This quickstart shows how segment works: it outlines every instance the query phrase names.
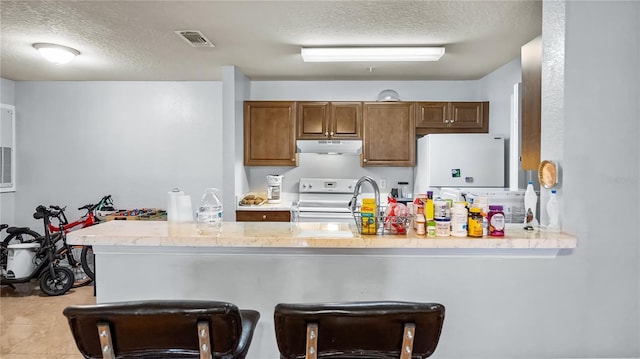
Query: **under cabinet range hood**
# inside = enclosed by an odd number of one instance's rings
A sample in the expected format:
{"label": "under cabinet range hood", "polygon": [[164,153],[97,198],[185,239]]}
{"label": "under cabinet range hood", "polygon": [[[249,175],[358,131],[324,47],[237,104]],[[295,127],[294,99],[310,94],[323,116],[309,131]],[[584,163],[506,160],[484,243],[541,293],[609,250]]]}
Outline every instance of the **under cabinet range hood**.
{"label": "under cabinet range hood", "polygon": [[362,140],[298,140],[296,143],[298,153],[334,154],[351,155],[359,155],[362,150]]}

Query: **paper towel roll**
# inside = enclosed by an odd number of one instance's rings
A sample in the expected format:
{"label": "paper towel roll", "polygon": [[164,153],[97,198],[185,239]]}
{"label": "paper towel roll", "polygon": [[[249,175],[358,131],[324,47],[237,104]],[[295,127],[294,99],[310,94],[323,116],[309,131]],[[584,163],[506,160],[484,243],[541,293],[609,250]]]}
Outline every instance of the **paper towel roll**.
{"label": "paper towel roll", "polygon": [[167,193],[167,220],[170,222],[178,222],[179,217],[178,216],[178,211],[177,198],[184,196],[184,192],[176,188]]}
{"label": "paper towel roll", "polygon": [[177,203],[176,201],[177,209],[177,222],[183,223],[186,222],[193,222],[193,214],[191,200],[191,195],[184,195],[176,197]]}

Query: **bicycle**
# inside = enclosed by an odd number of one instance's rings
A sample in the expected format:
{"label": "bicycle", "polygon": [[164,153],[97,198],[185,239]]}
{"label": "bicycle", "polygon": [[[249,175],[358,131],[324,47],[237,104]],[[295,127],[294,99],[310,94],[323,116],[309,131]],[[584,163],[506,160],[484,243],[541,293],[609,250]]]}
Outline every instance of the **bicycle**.
{"label": "bicycle", "polygon": [[83,246],[72,246],[67,243],[66,232],[64,229],[64,225],[68,222],[64,213],[66,207],[50,206],[49,210],[55,215],[51,218],[56,218],[58,221],[57,233],[51,231],[54,227],[50,220],[47,230],[52,237],[52,241],[57,248],[56,255],[59,257],[59,264],[72,270],[74,274],[73,288],[84,286],[93,281],[93,278],[84,271],[82,264],[82,254]]}
{"label": "bicycle", "polygon": [[[48,229],[52,234],[65,232],[64,240],[66,245],[66,233],[75,228],[77,229],[91,226],[102,221],[95,214],[96,211],[108,211],[113,210],[113,202],[110,194],[102,197],[100,201],[96,204],[88,204],[77,209],[80,210],[87,210],[86,214],[76,221],[69,223],[63,211],[67,207],[62,208],[55,206],[50,206],[59,212],[58,216],[59,224],[57,227],[49,223]],[[95,280],[95,267],[92,246],[70,246],[70,252],[74,259],[77,258],[77,251],[80,251],[79,258],[76,262],[80,263],[82,270],[91,280]],[[76,266],[74,271],[78,272],[80,268]]]}
{"label": "bicycle", "polygon": [[[55,215],[56,213],[47,209],[43,206],[38,206],[34,214],[34,218],[43,220],[45,231],[45,235],[38,240],[39,245],[34,247],[33,259],[26,257],[21,257],[23,262],[20,267],[21,271],[14,272],[8,269],[2,268],[2,272],[0,284],[12,286],[16,283],[25,283],[30,281],[34,278],[39,278],[40,282],[40,288],[45,294],[54,296],[64,294],[72,287],[73,283],[74,273],[68,268],[60,266],[55,246],[47,229],[51,217]],[[13,257],[16,262],[18,257]],[[24,263],[29,266],[24,268]]]}

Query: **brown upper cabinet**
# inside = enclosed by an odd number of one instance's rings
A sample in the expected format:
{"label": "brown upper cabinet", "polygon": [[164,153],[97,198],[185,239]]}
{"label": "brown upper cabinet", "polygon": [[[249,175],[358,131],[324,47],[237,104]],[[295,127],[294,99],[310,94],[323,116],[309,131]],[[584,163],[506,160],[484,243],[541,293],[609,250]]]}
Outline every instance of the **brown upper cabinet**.
{"label": "brown upper cabinet", "polygon": [[362,115],[362,102],[297,102],[297,139],[361,139]]}
{"label": "brown upper cabinet", "polygon": [[415,110],[413,102],[377,102],[363,104],[363,143],[362,166],[415,166]]}
{"label": "brown upper cabinet", "polygon": [[297,166],[295,123],[296,107],[294,101],[245,101],[244,106],[244,164],[250,166]]}
{"label": "brown upper cabinet", "polygon": [[540,35],[521,47],[522,87],[522,108],[521,139],[521,170],[537,170],[541,160],[540,152],[541,150],[541,71],[542,41]]}
{"label": "brown upper cabinet", "polygon": [[489,102],[416,102],[416,133],[419,135],[434,133],[488,133],[488,120]]}

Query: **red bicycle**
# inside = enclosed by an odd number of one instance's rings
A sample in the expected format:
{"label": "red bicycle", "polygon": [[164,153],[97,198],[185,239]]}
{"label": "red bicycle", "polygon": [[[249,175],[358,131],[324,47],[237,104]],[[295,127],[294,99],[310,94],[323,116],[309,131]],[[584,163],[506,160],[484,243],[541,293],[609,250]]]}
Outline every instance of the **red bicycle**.
{"label": "red bicycle", "polygon": [[[55,236],[56,241],[62,239],[63,247],[68,249],[67,254],[70,255],[68,266],[75,268],[76,280],[76,286],[82,285],[86,284],[95,279],[95,267],[92,247],[79,245],[69,246],[66,242],[66,234],[71,230],[83,228],[93,225],[102,221],[95,213],[97,211],[113,211],[113,203],[111,195],[106,195],[96,204],[88,204],[77,209],[80,210],[87,210],[86,214],[76,221],[69,223],[64,211],[66,207],[51,206],[52,209],[58,211],[57,218],[59,222],[57,226],[53,224],[49,223],[48,228],[51,234]],[[85,274],[89,278],[82,279]]]}

